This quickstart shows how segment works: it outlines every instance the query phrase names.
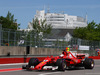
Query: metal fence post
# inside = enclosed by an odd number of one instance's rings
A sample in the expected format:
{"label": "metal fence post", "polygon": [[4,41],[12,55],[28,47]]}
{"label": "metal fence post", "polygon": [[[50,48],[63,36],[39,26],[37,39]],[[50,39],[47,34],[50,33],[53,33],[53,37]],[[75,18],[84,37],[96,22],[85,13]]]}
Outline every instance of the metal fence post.
{"label": "metal fence post", "polygon": [[99,45],[98,45],[100,49],[100,40],[99,42]]}
{"label": "metal fence post", "polygon": [[10,46],[9,41],[10,31],[8,31],[8,43]]}
{"label": "metal fence post", "polygon": [[2,24],[0,24],[0,47],[1,45],[1,38],[2,34],[1,36],[2,28]]}
{"label": "metal fence post", "polygon": [[16,32],[14,32],[14,45],[15,47],[16,39]]}

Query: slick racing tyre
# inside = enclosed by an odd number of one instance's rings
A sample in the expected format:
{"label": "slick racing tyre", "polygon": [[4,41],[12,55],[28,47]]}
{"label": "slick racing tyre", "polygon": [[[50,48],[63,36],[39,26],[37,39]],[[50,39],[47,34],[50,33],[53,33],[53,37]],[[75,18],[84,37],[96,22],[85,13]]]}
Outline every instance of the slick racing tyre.
{"label": "slick racing tyre", "polygon": [[35,66],[39,64],[39,60],[36,58],[31,58],[29,61],[28,65],[31,66]]}
{"label": "slick racing tyre", "polygon": [[58,59],[56,62],[56,66],[58,66],[58,70],[61,71],[65,71],[67,66],[66,61],[63,59]]}
{"label": "slick racing tyre", "polygon": [[90,58],[85,58],[84,63],[83,62],[85,69],[93,69],[94,67],[94,60]]}

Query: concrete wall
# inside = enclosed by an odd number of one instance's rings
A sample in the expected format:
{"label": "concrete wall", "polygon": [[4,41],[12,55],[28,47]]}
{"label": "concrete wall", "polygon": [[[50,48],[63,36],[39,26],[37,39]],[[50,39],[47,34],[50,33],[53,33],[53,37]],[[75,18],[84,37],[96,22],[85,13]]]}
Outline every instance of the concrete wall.
{"label": "concrete wall", "polygon": [[[14,46],[0,46],[0,55],[8,55],[6,54],[10,53],[10,55],[22,55],[26,54],[26,47]],[[58,49],[54,48],[38,48],[30,47],[30,54],[28,55],[50,55],[61,54],[62,51]]]}
{"label": "concrete wall", "polygon": [[[0,56],[3,55],[8,55],[6,54],[10,53],[10,55],[25,55],[26,53],[26,47],[16,46],[0,46]],[[28,55],[58,55],[62,53],[62,50],[55,48],[38,48],[30,47],[30,54]],[[88,51],[84,50],[77,50],[78,53],[89,53],[90,56],[96,56],[97,54],[98,53],[94,50],[86,50]],[[72,51],[73,51],[73,50],[72,49]]]}

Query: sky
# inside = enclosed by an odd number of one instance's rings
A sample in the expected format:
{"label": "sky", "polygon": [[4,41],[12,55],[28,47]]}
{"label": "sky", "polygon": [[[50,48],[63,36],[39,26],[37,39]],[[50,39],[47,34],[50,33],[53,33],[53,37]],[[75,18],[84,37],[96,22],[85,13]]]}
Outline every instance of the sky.
{"label": "sky", "polygon": [[50,12],[53,13],[61,13],[63,10],[64,14],[66,14],[76,16],[80,16],[85,18],[86,14],[87,15],[87,19],[89,23],[90,22],[94,20],[97,24],[100,23],[100,0],[0,0],[0,16],[2,16],[6,17],[6,16],[9,10],[12,13],[10,14],[14,14],[14,18],[17,19],[17,23],[20,24],[20,28],[22,29],[26,29],[28,26],[28,22],[31,22],[34,17],[35,13],[36,15],[36,10],[41,10],[45,9],[47,11],[48,8],[50,8]]}

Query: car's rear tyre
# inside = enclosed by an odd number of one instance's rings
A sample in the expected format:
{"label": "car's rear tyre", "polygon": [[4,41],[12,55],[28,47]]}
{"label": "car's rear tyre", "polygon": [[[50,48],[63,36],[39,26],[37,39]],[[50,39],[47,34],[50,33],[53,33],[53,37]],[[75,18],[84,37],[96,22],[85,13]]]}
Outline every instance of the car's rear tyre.
{"label": "car's rear tyre", "polygon": [[31,66],[35,66],[39,64],[39,60],[36,58],[31,58],[29,61],[28,65]]}
{"label": "car's rear tyre", "polygon": [[65,71],[67,66],[66,61],[63,59],[58,59],[56,62],[56,66],[58,66],[58,70],[61,71]]}
{"label": "car's rear tyre", "polygon": [[85,70],[86,69],[93,69],[94,67],[94,60],[90,58],[85,58],[84,63]]}

